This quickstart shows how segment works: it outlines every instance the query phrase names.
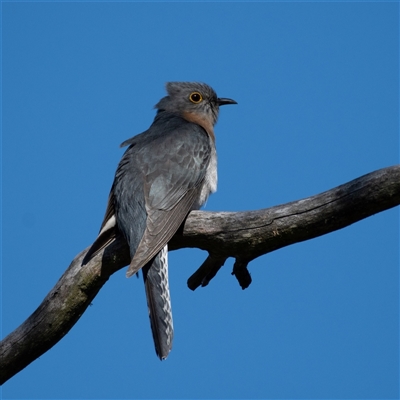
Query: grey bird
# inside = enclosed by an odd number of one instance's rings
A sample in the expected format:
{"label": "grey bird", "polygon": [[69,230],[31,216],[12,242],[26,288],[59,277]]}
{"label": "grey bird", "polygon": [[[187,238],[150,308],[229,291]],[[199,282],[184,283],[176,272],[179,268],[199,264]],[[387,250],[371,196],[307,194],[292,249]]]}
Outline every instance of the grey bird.
{"label": "grey bird", "polygon": [[204,83],[190,82],[168,82],[166,86],[167,94],[156,105],[157,112],[154,121],[148,130],[122,143],[120,147],[129,146],[119,163],[109,197],[106,213],[97,238],[85,256],[83,264],[87,262],[110,243],[120,231],[129,245],[131,261],[126,276],[130,277],[142,268],[152,333],[157,355],[162,360],[167,357],[172,347],[173,327],[168,278],[168,262],[167,257],[168,243],[185,219],[191,210],[198,209],[204,204],[210,194],[217,190],[217,161],[214,132],[213,128],[217,121],[220,105],[237,104],[234,100],[227,98],[218,98],[214,90]]}

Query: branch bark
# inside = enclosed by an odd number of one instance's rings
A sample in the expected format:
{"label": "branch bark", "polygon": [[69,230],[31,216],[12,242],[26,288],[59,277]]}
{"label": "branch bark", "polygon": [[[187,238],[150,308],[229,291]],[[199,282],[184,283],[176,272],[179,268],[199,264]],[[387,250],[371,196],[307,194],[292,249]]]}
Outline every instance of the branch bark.
{"label": "branch bark", "polygon": [[[188,247],[195,247],[208,251],[209,256],[199,269],[189,278],[188,285],[192,290],[208,284],[229,257],[235,257],[233,273],[243,289],[249,286],[251,278],[247,268],[248,263],[258,257],[288,245],[311,239],[324,234],[340,229],[360,220],[396,206],[400,204],[400,166],[393,166],[376,171],[320,194],[304,199],[266,209],[246,212],[212,212],[192,211],[169,245],[170,250]],[[88,248],[77,255],[61,278],[36,310],[27,320],[0,343],[0,385],[5,382],[57,343],[75,324],[102,287],[113,273],[129,264],[129,250],[123,238],[119,237],[86,265],[81,267],[82,260]]]}

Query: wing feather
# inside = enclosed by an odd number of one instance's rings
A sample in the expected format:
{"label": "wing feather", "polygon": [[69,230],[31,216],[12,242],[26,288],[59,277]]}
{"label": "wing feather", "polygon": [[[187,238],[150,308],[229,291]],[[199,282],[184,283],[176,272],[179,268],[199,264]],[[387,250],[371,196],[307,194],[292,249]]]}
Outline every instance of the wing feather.
{"label": "wing feather", "polygon": [[194,189],[188,192],[175,206],[172,210],[161,210],[153,211],[147,220],[146,228],[144,234],[132,259],[126,275],[130,277],[138,271],[154,257],[170,240],[176,232],[192,208],[192,206],[199,194],[199,190]]}
{"label": "wing feather", "polygon": [[114,196],[112,188],[108,200],[107,207],[103,221],[101,226],[100,231],[98,236],[86,254],[82,262],[82,266],[86,264],[102,250],[106,247],[115,239],[117,232],[114,207]]}

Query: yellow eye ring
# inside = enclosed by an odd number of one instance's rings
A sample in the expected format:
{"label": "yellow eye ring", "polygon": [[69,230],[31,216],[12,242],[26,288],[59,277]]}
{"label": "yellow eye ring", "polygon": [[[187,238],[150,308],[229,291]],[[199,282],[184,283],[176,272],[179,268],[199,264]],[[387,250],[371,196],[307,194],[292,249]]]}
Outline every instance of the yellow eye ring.
{"label": "yellow eye ring", "polygon": [[192,92],[189,97],[189,99],[192,103],[196,104],[200,103],[203,100],[202,95],[198,92]]}

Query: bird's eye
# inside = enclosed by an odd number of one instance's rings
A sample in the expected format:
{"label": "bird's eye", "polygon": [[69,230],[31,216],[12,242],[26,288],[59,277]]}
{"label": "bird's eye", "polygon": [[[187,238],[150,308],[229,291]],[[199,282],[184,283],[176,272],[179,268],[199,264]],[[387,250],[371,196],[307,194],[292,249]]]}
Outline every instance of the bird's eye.
{"label": "bird's eye", "polygon": [[202,95],[198,92],[192,92],[189,97],[189,100],[193,103],[197,104],[199,103],[203,100]]}

